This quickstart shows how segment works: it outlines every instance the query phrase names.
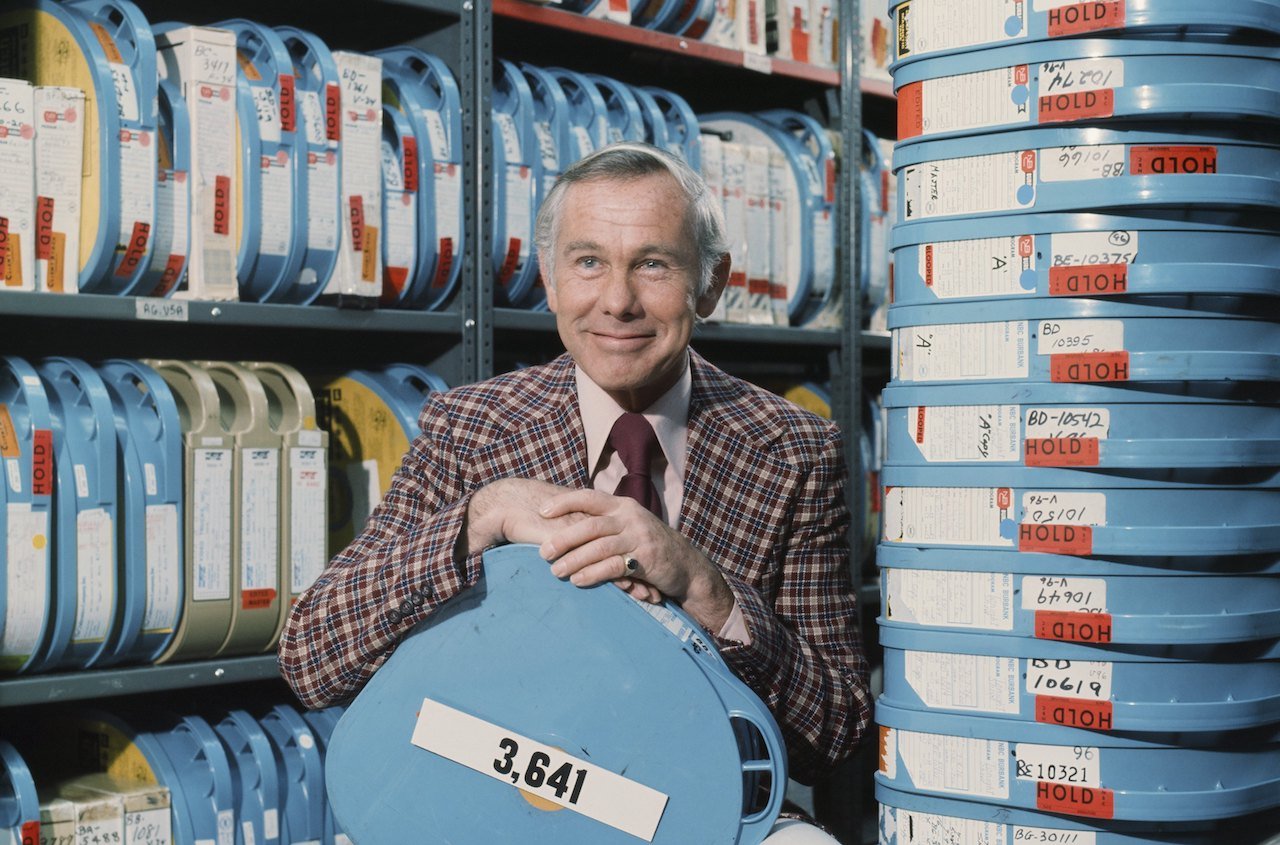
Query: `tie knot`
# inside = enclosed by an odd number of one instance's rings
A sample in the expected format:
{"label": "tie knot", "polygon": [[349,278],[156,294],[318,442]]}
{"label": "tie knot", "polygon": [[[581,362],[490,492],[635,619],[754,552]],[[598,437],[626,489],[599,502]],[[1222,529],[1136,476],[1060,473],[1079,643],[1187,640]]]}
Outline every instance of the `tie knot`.
{"label": "tie knot", "polygon": [[651,463],[659,446],[657,436],[652,426],[642,414],[629,412],[623,414],[615,423],[609,435],[608,443],[618,454],[629,474],[649,475]]}

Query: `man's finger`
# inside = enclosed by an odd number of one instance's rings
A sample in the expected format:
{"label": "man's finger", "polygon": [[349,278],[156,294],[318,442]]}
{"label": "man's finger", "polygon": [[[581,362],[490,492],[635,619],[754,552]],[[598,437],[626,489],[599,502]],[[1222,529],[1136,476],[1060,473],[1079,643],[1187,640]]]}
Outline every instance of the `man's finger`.
{"label": "man's finger", "polygon": [[569,551],[555,560],[551,568],[553,574],[560,578],[568,577],[581,570],[594,564],[605,563],[612,568],[610,579],[625,574],[625,555],[629,551],[625,546],[627,541],[616,535],[608,535],[588,542]]}
{"label": "man's finger", "polygon": [[553,496],[543,503],[539,512],[543,517],[552,518],[574,511],[597,515],[602,515],[608,513],[617,507],[621,501],[630,501],[596,490],[585,489],[571,491]]}
{"label": "man's finger", "polygon": [[620,525],[612,517],[589,516],[573,511],[579,518],[570,522],[560,517],[553,518],[561,528],[546,538],[540,545],[540,554],[545,560],[554,561],[594,540],[616,535],[619,531]]}

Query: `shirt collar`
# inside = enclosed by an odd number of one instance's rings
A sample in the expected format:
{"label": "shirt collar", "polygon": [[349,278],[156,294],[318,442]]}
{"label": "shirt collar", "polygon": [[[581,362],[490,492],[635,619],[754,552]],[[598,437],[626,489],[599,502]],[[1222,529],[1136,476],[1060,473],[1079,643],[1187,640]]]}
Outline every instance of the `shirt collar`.
{"label": "shirt collar", "polygon": [[[687,363],[678,381],[642,413],[653,427],[666,460],[683,483],[687,440],[688,416],[692,384],[691,367]],[[586,374],[579,366],[575,365],[575,376],[580,411],[586,440],[588,473],[594,477],[612,427],[625,410]]]}

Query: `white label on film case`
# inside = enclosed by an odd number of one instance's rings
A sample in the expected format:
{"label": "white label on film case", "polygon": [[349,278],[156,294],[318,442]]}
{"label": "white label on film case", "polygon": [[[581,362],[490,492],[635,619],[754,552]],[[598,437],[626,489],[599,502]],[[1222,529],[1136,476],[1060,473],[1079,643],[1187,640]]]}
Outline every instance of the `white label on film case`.
{"label": "white label on film case", "polygon": [[1093,58],[1076,60],[1044,62],[1040,64],[1038,92],[1042,95],[1121,88],[1124,84],[1124,60],[1120,58]]}
{"label": "white label on film case", "polygon": [[230,599],[232,488],[233,461],[231,449],[195,449],[191,465],[194,469],[192,482],[187,492],[192,512],[192,541],[194,582],[191,586],[193,601]]}
{"label": "white label on film case", "polygon": [[250,448],[243,451],[242,460],[240,536],[240,552],[243,590],[279,590],[279,466],[280,450],[273,448]]}
{"label": "white label on film case", "polygon": [[926,461],[933,463],[960,462],[1015,462],[1020,456],[1019,418],[1021,409],[1015,405],[990,405],[986,406],[946,406],[910,407],[905,410],[908,435]]}
{"label": "white label on film case", "polygon": [[106,637],[114,616],[116,597],[114,520],[104,508],[80,510],[76,518],[77,572],[76,614],[72,642],[98,642]]}
{"label": "white label on film case", "polygon": [[951,50],[1024,38],[1026,34],[1024,0],[994,0],[994,2],[959,4],[940,2],[906,3],[898,11],[897,54],[899,58],[922,53]]}
{"label": "white label on film case", "polygon": [[5,601],[3,626],[0,630],[0,655],[27,657],[35,650],[45,620],[49,586],[48,562],[49,558],[48,512],[34,511],[27,503],[9,503],[6,510],[7,522],[5,584],[8,596],[22,596],[22,601]]}
{"label": "white label on film case", "polygon": [[1000,845],[1007,845],[1005,838],[1005,828],[1003,824],[917,812],[881,805],[881,826],[890,836],[880,842],[894,842],[898,845]]}
{"label": "white label on film case", "polygon": [[1016,777],[1020,780],[1057,783],[1100,788],[1100,773],[1099,750],[1095,747],[1038,745],[1018,742],[1012,750],[1016,761]]}
{"label": "white label on film case", "polygon": [[1009,742],[988,740],[896,730],[899,757],[915,788],[920,791],[979,796],[1004,799],[1009,797]]}
{"label": "white label on film case", "polygon": [[912,651],[906,651],[903,656],[906,680],[925,706],[932,709],[962,710],[980,712],[1017,713],[1019,709],[1018,691],[1019,665],[1018,658]]}
{"label": "white label on film case", "polygon": [[1108,232],[1086,232],[1053,234],[1050,239],[1051,266],[1083,266],[1132,264],[1137,260],[1139,245],[1139,232],[1130,230],[1116,230]]}
{"label": "white label on film case", "polygon": [[885,542],[897,542],[915,545],[973,545],[1013,548],[1014,538],[1001,535],[1001,521],[1011,517],[1007,501],[1009,488],[887,487],[884,496],[883,534]]}
{"label": "white label on film case", "polygon": [[1124,322],[1120,320],[1043,320],[1036,323],[1037,341],[1037,353],[1041,355],[1121,351],[1125,350],[1124,339]]}
{"label": "white label on film case", "polygon": [[[1028,122],[1030,117],[1026,84],[1027,66],[1018,66],[925,80],[921,84],[922,130],[925,135]],[[1021,97],[1015,93],[1021,88]]]}
{"label": "white label on film case", "polygon": [[1057,524],[1103,526],[1107,525],[1105,493],[1068,492],[1069,491],[1029,491],[1022,494],[1020,522],[1034,524]]}
{"label": "white label on film case", "polygon": [[1011,631],[1013,627],[1013,576],[1008,573],[987,573],[934,570],[887,569],[884,573],[887,597],[886,615],[890,621],[927,627],[946,627],[1004,631]]}
{"label": "white label on film case", "polygon": [[1088,831],[1065,830],[1034,827],[1014,826],[1012,844],[1025,843],[1029,845],[1097,845],[1096,833]]}
{"label": "white label on film case", "polygon": [[903,218],[908,221],[935,217],[1007,211],[1032,207],[1035,199],[1036,171],[1036,152],[1024,151],[933,161],[907,166],[903,171]]}
{"label": "white label on film case", "polygon": [[1029,295],[1036,292],[1035,276],[1036,258],[1033,236],[1028,235],[923,244],[918,249],[918,271],[927,288],[939,299],[978,297]]}
{"label": "white label on film case", "polygon": [[1110,413],[1109,408],[1063,407],[1029,407],[1026,412],[1025,435],[1027,439],[1086,437],[1102,439],[1107,439],[1109,431]]}
{"label": "white label on film case", "polygon": [[1027,659],[1026,690],[1028,694],[1098,701],[1109,701],[1111,694],[1113,663],[1107,662],[1036,659]]}
{"label": "white label on film case", "polygon": [[1026,378],[1029,372],[1028,325],[1025,320],[987,323],[947,324],[899,328],[894,330],[894,346],[896,353],[896,378],[914,382]]}
{"label": "white label on film case", "polygon": [[640,783],[494,724],[429,699],[423,699],[412,738],[414,745],[599,822],[647,841],[652,841],[669,797]]}
{"label": "white label on film case", "polygon": [[276,154],[262,157],[260,170],[261,182],[261,229],[259,254],[281,257],[288,255],[292,246],[294,226],[294,181],[293,168],[289,153],[281,148]]}
{"label": "white label on film case", "polygon": [[1022,606],[1024,610],[1048,610],[1093,613],[1107,613],[1107,581],[1102,578],[1086,578],[1048,575],[1044,576],[1026,575],[1021,581]]}
{"label": "white label on film case", "polygon": [[1075,146],[1043,149],[1039,151],[1039,176],[1042,181],[1049,182],[1076,181],[1114,178],[1124,175],[1126,166],[1125,146],[1121,144],[1111,145]]}
{"label": "white label on film case", "polygon": [[291,484],[290,511],[290,589],[294,595],[301,593],[313,583],[327,563],[326,488],[327,480],[325,471],[324,452],[318,448],[301,448],[293,447],[290,458]]}
{"label": "white label on film case", "polygon": [[142,631],[147,632],[169,632],[177,623],[181,607],[181,558],[179,546],[178,512],[175,503],[146,506],[146,596]]}

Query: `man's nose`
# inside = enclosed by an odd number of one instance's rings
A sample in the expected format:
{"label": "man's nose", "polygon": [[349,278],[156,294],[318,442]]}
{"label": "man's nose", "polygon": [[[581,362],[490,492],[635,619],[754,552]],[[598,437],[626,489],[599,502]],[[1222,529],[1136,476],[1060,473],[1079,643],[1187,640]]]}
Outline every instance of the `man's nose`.
{"label": "man's nose", "polygon": [[631,277],[629,267],[613,267],[603,282],[603,287],[600,293],[599,302],[604,312],[620,319],[637,316],[638,302],[634,281]]}

